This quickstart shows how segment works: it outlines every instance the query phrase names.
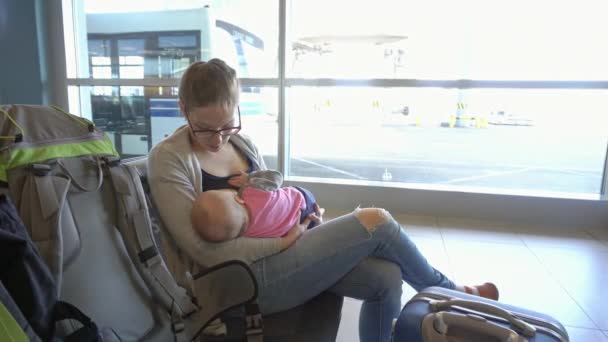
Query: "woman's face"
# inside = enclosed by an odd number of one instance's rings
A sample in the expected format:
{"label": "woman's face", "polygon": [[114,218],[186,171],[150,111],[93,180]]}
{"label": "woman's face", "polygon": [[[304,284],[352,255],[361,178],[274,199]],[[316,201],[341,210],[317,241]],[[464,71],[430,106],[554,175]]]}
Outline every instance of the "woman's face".
{"label": "woman's face", "polygon": [[209,152],[217,152],[221,150],[229,140],[231,135],[238,133],[240,129],[240,116],[231,108],[220,105],[211,105],[207,106],[194,108],[188,111],[186,115],[190,128],[190,133],[193,143],[197,146]]}

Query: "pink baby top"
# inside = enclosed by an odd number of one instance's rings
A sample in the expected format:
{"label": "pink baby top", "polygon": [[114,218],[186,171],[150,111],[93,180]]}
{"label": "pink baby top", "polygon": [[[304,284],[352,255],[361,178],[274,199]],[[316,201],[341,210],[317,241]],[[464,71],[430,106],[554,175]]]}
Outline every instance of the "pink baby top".
{"label": "pink baby top", "polygon": [[254,187],[246,187],[240,195],[249,211],[250,222],[244,233],[244,236],[251,237],[280,237],[286,234],[294,224],[300,220],[301,211],[306,205],[305,200],[301,192],[295,188],[289,187],[279,188],[273,191],[262,190]]}

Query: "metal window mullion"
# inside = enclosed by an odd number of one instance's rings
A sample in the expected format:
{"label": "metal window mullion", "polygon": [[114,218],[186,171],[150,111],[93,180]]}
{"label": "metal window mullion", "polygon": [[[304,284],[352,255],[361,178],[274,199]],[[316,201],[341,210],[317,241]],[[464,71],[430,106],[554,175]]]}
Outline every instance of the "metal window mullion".
{"label": "metal window mullion", "polygon": [[52,2],[45,2],[43,7],[48,20],[46,21],[47,25],[46,29],[48,33],[48,45],[45,57],[47,58],[49,94],[49,102],[57,105],[63,108],[69,108],[68,93],[68,87],[66,81],[67,72],[66,53],[64,31],[64,1],[54,1]]}
{"label": "metal window mullion", "polygon": [[344,86],[379,87],[415,87],[420,88],[429,87],[444,88],[467,89],[479,89],[483,88],[504,89],[608,89],[608,81],[604,80],[592,81],[556,81],[536,80],[532,81],[520,80],[470,80],[466,79],[454,80],[432,80],[410,79],[352,79],[330,78],[289,78],[284,80],[285,87],[296,86],[308,86],[321,87]]}
{"label": "metal window mullion", "polygon": [[279,79],[277,78],[240,78],[239,80],[240,84],[244,86],[265,87],[279,87]]}
{"label": "metal window mullion", "polygon": [[608,190],[608,146],[607,144],[606,149],[605,160],[602,174],[602,178],[600,186],[600,193],[601,199],[606,200],[608,200],[607,192]]}
{"label": "metal window mullion", "polygon": [[289,176],[289,157],[290,153],[289,140],[290,125],[289,124],[289,118],[286,112],[286,80],[285,76],[286,54],[286,24],[287,0],[279,0],[279,31],[278,72],[278,130],[277,163],[277,168],[285,177]]}
{"label": "metal window mullion", "polygon": [[[240,78],[241,86],[268,87],[276,87],[280,89],[293,86],[333,87],[338,86],[390,87],[416,87],[420,88],[427,87],[465,89],[481,89],[485,88],[500,89],[608,89],[608,81],[490,81],[468,80],[428,80],[406,79],[340,79],[318,78],[314,79],[290,78],[285,78],[285,53],[279,53],[279,58],[283,61],[279,67],[279,78]],[[118,78],[104,79],[80,78],[67,78],[68,85],[79,86],[163,86],[178,87],[179,79],[146,78],[140,79],[122,79]],[[279,99],[284,95],[284,91],[279,91]]]}
{"label": "metal window mullion", "polygon": [[[99,79],[87,78],[71,78],[67,80],[68,85],[75,86],[155,86],[178,87],[180,79],[170,78],[154,78],[132,79],[109,78],[105,79],[97,78]],[[241,86],[270,87],[279,87],[279,80],[275,78],[244,78],[240,80]]]}

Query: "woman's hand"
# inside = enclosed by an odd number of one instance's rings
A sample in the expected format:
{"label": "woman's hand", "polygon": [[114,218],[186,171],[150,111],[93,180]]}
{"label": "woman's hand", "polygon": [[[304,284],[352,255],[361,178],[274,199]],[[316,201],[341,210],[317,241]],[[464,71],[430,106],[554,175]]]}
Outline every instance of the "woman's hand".
{"label": "woman's hand", "polygon": [[228,183],[232,186],[236,188],[240,188],[242,186],[247,183],[249,176],[247,173],[241,172],[240,174],[236,175],[233,176],[228,179]]}
{"label": "woman's hand", "polygon": [[282,251],[286,249],[292,245],[306,230],[311,221],[311,218],[307,218],[301,223],[296,222],[288,232],[287,234],[282,237],[280,242],[281,250]]}

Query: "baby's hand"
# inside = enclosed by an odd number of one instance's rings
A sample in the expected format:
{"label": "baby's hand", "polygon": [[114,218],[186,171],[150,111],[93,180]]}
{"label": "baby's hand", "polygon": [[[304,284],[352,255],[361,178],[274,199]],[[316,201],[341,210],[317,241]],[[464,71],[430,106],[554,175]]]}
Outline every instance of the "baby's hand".
{"label": "baby's hand", "polygon": [[308,217],[309,218],[318,225],[323,223],[323,215],[325,211],[325,209],[320,207],[316,202],[313,206],[314,212],[314,213],[309,214]]}
{"label": "baby's hand", "polygon": [[229,178],[228,183],[232,186],[236,188],[240,188],[242,186],[248,181],[248,177],[249,177],[247,173],[241,172],[240,174],[236,175],[233,176]]}

